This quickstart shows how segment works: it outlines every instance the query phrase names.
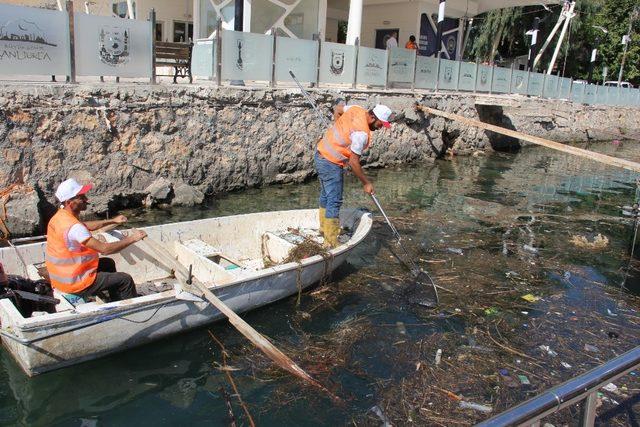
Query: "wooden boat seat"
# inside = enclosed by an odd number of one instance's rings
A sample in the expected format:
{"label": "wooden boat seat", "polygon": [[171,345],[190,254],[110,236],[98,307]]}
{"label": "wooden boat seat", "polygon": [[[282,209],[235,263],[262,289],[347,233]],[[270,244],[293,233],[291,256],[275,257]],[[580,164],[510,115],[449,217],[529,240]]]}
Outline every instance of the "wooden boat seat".
{"label": "wooden boat seat", "polygon": [[206,284],[211,284],[220,285],[228,283],[236,279],[238,277],[217,262],[223,258],[219,251],[202,241],[197,239],[193,239],[185,242],[174,242],[174,248],[178,261],[187,268],[192,264],[192,273],[197,279]]}
{"label": "wooden boat seat", "polygon": [[262,237],[262,245],[263,259],[275,264],[279,264],[283,262],[288,258],[290,251],[296,247],[295,245],[275,234],[271,232],[265,232]]}

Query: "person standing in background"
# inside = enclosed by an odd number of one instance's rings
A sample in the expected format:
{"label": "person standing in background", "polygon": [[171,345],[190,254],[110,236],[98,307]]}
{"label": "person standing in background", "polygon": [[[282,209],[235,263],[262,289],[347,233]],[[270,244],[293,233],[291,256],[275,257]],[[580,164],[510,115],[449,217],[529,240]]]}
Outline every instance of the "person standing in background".
{"label": "person standing in background", "polygon": [[398,47],[398,34],[397,32],[393,32],[386,42],[386,49],[389,49]]}
{"label": "person standing in background", "polygon": [[411,35],[408,42],[406,43],[405,48],[408,49],[418,50],[418,46],[416,42],[416,39],[414,35]]}

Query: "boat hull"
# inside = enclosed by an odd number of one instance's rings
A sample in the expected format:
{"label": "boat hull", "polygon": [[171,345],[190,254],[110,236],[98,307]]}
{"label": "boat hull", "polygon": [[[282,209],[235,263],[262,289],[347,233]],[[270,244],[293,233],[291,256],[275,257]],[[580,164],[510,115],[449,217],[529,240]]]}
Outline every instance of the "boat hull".
{"label": "boat hull", "polygon": [[[32,376],[138,346],[220,320],[225,316],[204,300],[189,295],[195,302],[176,298],[176,290],[170,290],[121,302],[105,304],[97,311],[67,315],[39,325],[19,324],[19,313],[9,300],[0,300],[0,319],[3,331],[2,342],[27,375]],[[320,281],[342,264],[353,249],[359,244],[369,231],[371,219],[367,213],[368,228],[360,230],[358,238],[332,251],[329,257],[314,256],[297,263],[290,263],[265,270],[255,277],[250,277],[220,286],[210,286],[211,291],[235,312],[240,313],[261,307],[293,295]]]}

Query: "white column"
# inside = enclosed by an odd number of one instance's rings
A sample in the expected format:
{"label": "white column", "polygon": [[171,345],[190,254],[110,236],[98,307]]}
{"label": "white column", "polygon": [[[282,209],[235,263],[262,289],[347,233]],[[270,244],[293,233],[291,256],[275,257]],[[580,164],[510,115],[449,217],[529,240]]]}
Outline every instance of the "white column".
{"label": "white column", "polygon": [[326,40],[326,33],[327,11],[327,0],[319,0],[318,19],[318,30],[319,40],[324,41]]}
{"label": "white column", "polygon": [[461,17],[463,18],[459,18],[459,24],[457,37],[457,41],[456,56],[455,60],[460,61],[462,60],[463,52],[462,52],[464,44],[465,33],[465,29],[466,17]]}
{"label": "white column", "polygon": [[348,45],[355,45],[355,40],[361,38],[361,29],[363,6],[363,0],[350,0],[350,4],[349,13],[347,34],[346,43]]}
{"label": "white column", "polygon": [[250,28],[251,28],[252,0],[244,0],[243,17],[243,32],[251,32]]}
{"label": "white column", "polygon": [[193,0],[193,8],[192,12],[193,20],[193,37],[194,41],[203,37],[200,33],[201,23],[200,4],[202,0]]}

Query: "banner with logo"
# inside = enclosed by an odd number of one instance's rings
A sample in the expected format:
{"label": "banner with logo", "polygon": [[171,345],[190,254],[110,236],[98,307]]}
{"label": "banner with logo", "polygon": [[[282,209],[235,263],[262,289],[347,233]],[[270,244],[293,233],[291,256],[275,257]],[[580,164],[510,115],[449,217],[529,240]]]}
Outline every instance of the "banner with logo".
{"label": "banner with logo", "polygon": [[74,18],[76,74],[86,76],[150,77],[152,64],[152,31],[150,22],[93,15],[81,13],[76,13]]}
{"label": "banner with logo", "polygon": [[437,74],[438,60],[432,57],[418,56],[417,58],[415,82],[415,87],[422,89],[435,89],[437,80]]}
{"label": "banner with logo", "polygon": [[360,84],[372,86],[385,86],[387,81],[387,71],[388,55],[387,50],[369,48],[367,47],[359,47],[358,55],[357,74],[357,83]]}
{"label": "banner with logo", "polygon": [[314,41],[298,39],[294,39],[286,37],[278,37],[276,40],[276,61],[275,72],[277,81],[293,81],[288,71],[291,70],[299,81],[304,82],[316,82],[317,78],[318,46],[318,41]]}
{"label": "banner with logo", "polygon": [[389,69],[388,78],[390,82],[395,82],[412,83],[414,79],[414,75],[416,55],[416,51],[412,49],[398,48],[389,49],[389,55],[388,53],[389,63]]}
{"label": "banner with logo", "polygon": [[355,57],[356,53],[355,46],[328,42],[321,44],[320,65],[320,82],[334,84],[352,84],[355,76]]}
{"label": "banner with logo", "polygon": [[441,59],[438,81],[438,90],[457,90],[458,85],[459,65],[461,63],[451,60]]}
{"label": "banner with logo", "polygon": [[68,21],[68,16],[66,12],[46,10],[37,8],[16,6],[0,4],[0,74],[7,75],[70,75],[70,53]]}
{"label": "banner with logo", "polygon": [[[420,36],[418,41],[419,49],[419,55],[426,56],[434,56],[437,49],[435,45],[437,36],[437,24],[435,19],[425,13],[421,14],[420,31]],[[442,42],[445,48],[442,51],[442,57],[448,59],[455,59],[457,51],[457,43],[459,24],[459,19],[445,18],[443,25],[443,29]]]}
{"label": "banner with logo", "polygon": [[273,36],[245,32],[222,30],[222,79],[227,80],[241,80],[270,81],[272,76]]}
{"label": "banner with logo", "polygon": [[479,65],[478,67],[476,85],[476,90],[479,92],[489,92],[491,91],[493,75],[493,67],[486,65]]}

